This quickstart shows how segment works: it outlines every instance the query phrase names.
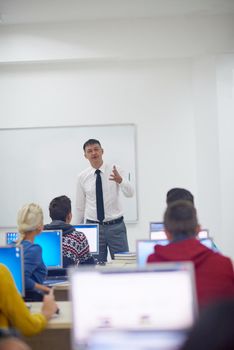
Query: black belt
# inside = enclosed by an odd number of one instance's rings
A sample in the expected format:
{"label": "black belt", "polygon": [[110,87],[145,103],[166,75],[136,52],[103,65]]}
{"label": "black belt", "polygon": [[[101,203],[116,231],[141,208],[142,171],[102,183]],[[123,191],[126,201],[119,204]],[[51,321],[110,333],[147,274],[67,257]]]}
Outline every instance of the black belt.
{"label": "black belt", "polygon": [[112,225],[117,224],[123,222],[123,216],[120,216],[122,217],[112,220],[103,222],[95,221],[87,219],[86,222],[89,223],[93,223],[102,225],[106,226],[104,225]]}

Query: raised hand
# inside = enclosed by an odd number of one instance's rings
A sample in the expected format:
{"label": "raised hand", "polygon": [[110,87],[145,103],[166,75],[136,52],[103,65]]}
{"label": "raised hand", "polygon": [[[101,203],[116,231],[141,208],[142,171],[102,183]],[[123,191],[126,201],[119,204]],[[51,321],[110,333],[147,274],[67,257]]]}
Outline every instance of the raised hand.
{"label": "raised hand", "polygon": [[112,174],[110,174],[109,180],[114,181],[119,184],[122,182],[122,178],[117,170],[115,165],[114,165],[112,170]]}

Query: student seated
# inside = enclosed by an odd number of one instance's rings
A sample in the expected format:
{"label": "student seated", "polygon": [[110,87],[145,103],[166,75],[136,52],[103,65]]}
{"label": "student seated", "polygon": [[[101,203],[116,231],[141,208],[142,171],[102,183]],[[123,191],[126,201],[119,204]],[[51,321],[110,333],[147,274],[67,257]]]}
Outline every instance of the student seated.
{"label": "student seated", "polygon": [[71,200],[67,196],[63,195],[64,196],[57,197],[52,200],[49,206],[49,213],[52,220],[50,224],[44,226],[44,230],[62,230],[63,234],[63,267],[66,268],[72,265],[85,264],[95,264],[95,258],[91,255],[88,242],[86,236],[81,232],[76,231],[74,227],[70,223],[72,218],[71,207]]}
{"label": "student seated", "polygon": [[234,299],[231,300],[223,300],[217,303],[210,305],[202,311],[197,321],[191,331],[188,338],[185,343],[180,350],[234,350],[234,334],[233,330],[234,322]]}
{"label": "student seated", "polygon": [[16,328],[22,335],[26,336],[30,336],[35,335],[41,332],[46,326],[47,322],[57,310],[57,306],[54,300],[53,290],[51,288],[49,294],[44,296],[41,312],[36,314],[31,314],[29,310],[23,300],[17,289],[14,281],[10,272],[6,266],[0,263],[0,329]]}
{"label": "student seated", "polygon": [[25,205],[19,210],[18,215],[18,230],[20,234],[20,238],[17,243],[17,245],[21,244],[23,246],[24,262],[25,288],[25,300],[30,301],[41,301],[43,297],[44,292],[49,292],[50,288],[42,284],[47,276],[47,269],[43,261],[42,256],[42,249],[40,245],[34,244],[34,240],[36,235],[40,234],[43,228],[43,213],[41,208],[37,204],[31,203],[26,205]]}
{"label": "student seated", "polygon": [[234,274],[232,262],[229,258],[211,250],[198,241],[196,237],[200,229],[197,218],[196,210],[191,202],[187,201],[176,201],[168,206],[164,215],[164,220],[165,232],[170,243],[166,246],[156,245],[154,253],[147,258],[147,263],[164,262],[191,261],[194,263],[198,301],[201,306],[218,299],[226,297],[234,297]]}

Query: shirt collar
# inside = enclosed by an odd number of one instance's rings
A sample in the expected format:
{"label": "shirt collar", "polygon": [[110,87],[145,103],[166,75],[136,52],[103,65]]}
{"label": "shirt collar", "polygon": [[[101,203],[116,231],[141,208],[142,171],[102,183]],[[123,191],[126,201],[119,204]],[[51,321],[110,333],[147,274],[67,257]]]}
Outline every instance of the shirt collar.
{"label": "shirt collar", "polygon": [[[105,173],[105,169],[106,167],[104,163],[104,161],[102,165],[99,169],[102,173]],[[95,174],[95,172],[97,169],[92,167],[91,165],[92,173]]]}

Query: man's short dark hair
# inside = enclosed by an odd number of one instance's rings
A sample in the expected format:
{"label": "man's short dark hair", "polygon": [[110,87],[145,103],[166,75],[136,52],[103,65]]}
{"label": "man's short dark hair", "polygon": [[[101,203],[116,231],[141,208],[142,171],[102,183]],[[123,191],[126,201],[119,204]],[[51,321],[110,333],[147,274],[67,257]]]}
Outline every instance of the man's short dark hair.
{"label": "man's short dark hair", "polygon": [[67,215],[71,213],[71,201],[67,196],[63,195],[53,199],[50,203],[49,208],[49,213],[52,220],[57,220],[66,221]]}
{"label": "man's short dark hair", "polygon": [[164,215],[164,225],[166,230],[171,233],[174,238],[177,236],[191,237],[196,235],[196,229],[198,225],[197,215],[196,210],[194,206],[191,202],[184,200],[179,200],[181,201],[176,201],[168,205]]}
{"label": "man's short dark hair", "polygon": [[183,188],[172,188],[167,192],[166,199],[166,203],[169,204],[176,201],[181,200],[185,200],[190,201],[193,205],[194,203],[194,198],[191,192]]}
{"label": "man's short dark hair", "polygon": [[85,149],[88,145],[92,145],[97,144],[101,147],[101,145],[99,141],[95,139],[90,139],[86,141],[83,146],[83,150],[85,151]]}

